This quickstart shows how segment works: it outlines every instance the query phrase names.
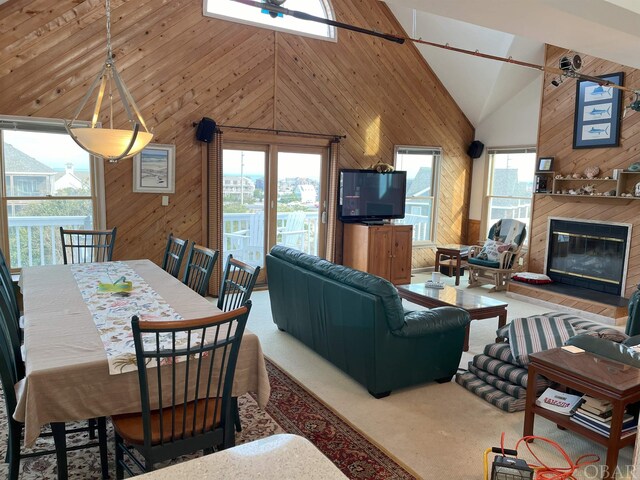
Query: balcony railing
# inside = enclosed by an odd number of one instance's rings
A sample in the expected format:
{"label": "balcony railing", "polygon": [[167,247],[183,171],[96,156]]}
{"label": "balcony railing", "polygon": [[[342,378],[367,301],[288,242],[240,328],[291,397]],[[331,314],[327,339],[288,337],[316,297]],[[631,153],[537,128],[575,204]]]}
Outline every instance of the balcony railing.
{"label": "balcony railing", "polygon": [[8,229],[11,264],[11,268],[21,268],[25,266],[58,264],[63,262],[61,242],[59,228],[80,229],[91,229],[93,224],[92,216],[8,216]]}
{"label": "balcony railing", "polygon": [[[221,253],[225,256],[230,253],[242,260],[257,265],[263,264],[265,242],[264,237],[264,215],[261,211],[254,213],[225,213],[223,228],[223,248]],[[277,221],[276,242],[305,252],[316,255],[318,250],[318,212],[278,212]]]}

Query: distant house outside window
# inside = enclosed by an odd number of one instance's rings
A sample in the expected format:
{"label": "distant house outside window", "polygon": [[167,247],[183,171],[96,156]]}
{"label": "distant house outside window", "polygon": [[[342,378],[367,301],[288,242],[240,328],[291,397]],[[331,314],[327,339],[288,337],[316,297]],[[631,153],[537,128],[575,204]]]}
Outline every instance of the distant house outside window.
{"label": "distant house outside window", "polygon": [[526,223],[528,234],[530,229],[531,208],[534,184],[534,174],[536,166],[536,150],[532,147],[525,148],[497,149],[488,149],[489,161],[488,188],[486,199],[486,224],[485,239],[490,228],[497,220],[507,218],[516,219]]}
{"label": "distant house outside window", "polygon": [[435,243],[435,217],[437,193],[439,181],[439,175],[441,152],[440,148],[422,147],[396,146],[395,151],[395,170],[407,172],[407,182],[405,206],[405,219],[397,220],[396,224],[413,225],[413,245],[429,245]]}
{"label": "distant house outside window", "polygon": [[[231,0],[204,0],[204,15],[275,30],[328,40],[336,40],[336,28],[317,22],[299,19],[289,15],[273,17],[267,12],[255,7],[235,2]],[[329,0],[288,0],[285,5],[287,9],[302,12],[325,19],[336,20]]]}
{"label": "distant house outside window", "polygon": [[3,207],[0,211],[0,243],[12,269],[16,270],[26,266],[63,263],[59,227],[83,229],[104,228],[104,205],[102,171],[101,162],[94,159],[77,145],[66,132],[61,120],[34,119],[19,117],[0,117],[0,167],[4,180],[1,198]]}

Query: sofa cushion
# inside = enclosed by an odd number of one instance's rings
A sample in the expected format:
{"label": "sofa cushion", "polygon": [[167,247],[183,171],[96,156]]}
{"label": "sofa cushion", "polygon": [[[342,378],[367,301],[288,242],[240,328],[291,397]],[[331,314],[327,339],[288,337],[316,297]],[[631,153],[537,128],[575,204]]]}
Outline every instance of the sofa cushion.
{"label": "sofa cushion", "polygon": [[568,320],[560,318],[554,318],[542,316],[530,316],[530,317],[514,319],[509,325],[509,342],[513,356],[518,363],[524,366],[528,365],[530,361],[529,356],[530,354],[554,348],[563,346],[569,338],[575,335],[575,331]]}
{"label": "sofa cushion", "polygon": [[331,279],[370,294],[378,296],[383,304],[389,329],[393,331],[404,328],[404,311],[401,300],[396,289],[389,281],[371,274],[340,265],[334,264],[328,261],[292,248],[276,245],[271,250],[271,255],[294,264]]}

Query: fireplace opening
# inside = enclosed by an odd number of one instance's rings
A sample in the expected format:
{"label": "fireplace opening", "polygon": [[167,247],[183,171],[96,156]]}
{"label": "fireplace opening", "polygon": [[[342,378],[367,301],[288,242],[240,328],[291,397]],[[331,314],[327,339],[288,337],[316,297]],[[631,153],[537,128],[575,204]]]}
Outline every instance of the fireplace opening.
{"label": "fireplace opening", "polygon": [[594,222],[584,222],[565,219],[550,219],[546,274],[556,282],[620,296],[623,292],[628,252],[630,225]]}

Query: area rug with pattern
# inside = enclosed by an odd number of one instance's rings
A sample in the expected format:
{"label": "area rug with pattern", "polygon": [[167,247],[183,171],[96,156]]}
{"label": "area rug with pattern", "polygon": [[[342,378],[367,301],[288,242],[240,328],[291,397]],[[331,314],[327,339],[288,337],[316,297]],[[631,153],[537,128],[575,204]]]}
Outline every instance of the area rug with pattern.
{"label": "area rug with pattern", "polygon": [[[352,479],[400,480],[416,478],[330,409],[274,364],[267,359],[267,368],[272,389],[270,400],[265,411],[260,409],[251,394],[238,398],[243,429],[236,436],[236,443],[240,444],[279,433],[293,433],[307,438],[347,476]],[[98,448],[75,450],[68,453],[69,480],[100,479],[100,466]],[[20,480],[53,480],[57,478],[55,455],[24,459],[21,464]],[[4,458],[7,438],[6,417],[3,397],[0,401],[0,454]],[[109,422],[109,463],[111,478],[115,478],[113,448],[113,431]],[[54,441],[49,437],[40,437],[35,449],[51,449]],[[87,441],[83,434],[68,435],[68,446],[78,445]],[[0,478],[6,478],[9,466],[0,460]],[[175,459],[167,464],[178,463],[200,455],[196,454]]]}

